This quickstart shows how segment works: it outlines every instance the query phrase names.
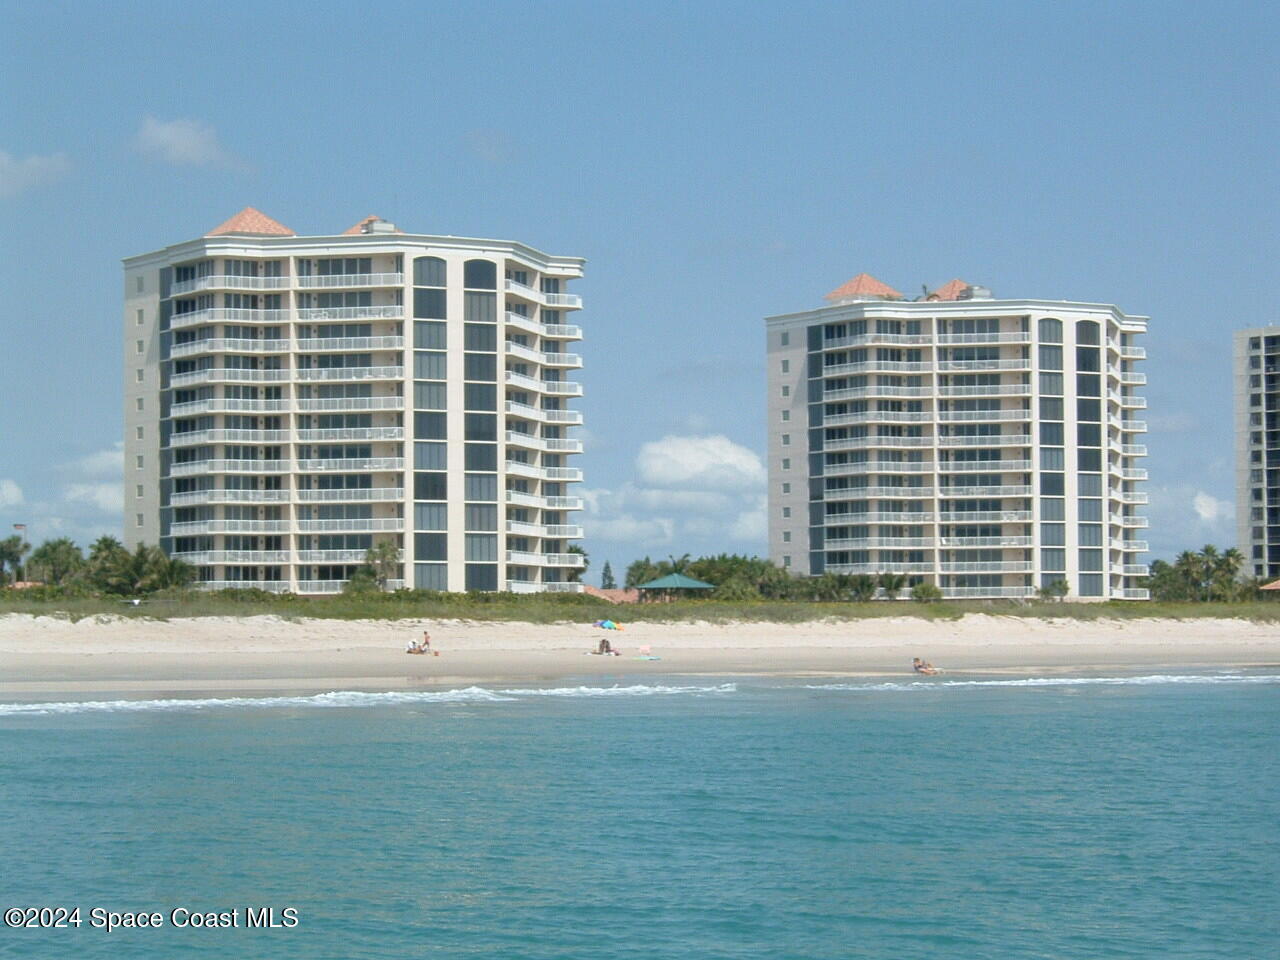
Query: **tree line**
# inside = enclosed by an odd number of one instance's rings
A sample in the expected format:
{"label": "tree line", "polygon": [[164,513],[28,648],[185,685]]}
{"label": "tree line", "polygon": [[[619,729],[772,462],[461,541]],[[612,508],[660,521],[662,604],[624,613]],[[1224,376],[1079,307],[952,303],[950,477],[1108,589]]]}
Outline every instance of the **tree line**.
{"label": "tree line", "polygon": [[170,558],[157,546],[140,544],[131,552],[115,537],[101,536],[90,546],[87,553],[69,538],[59,538],[46,541],[34,549],[19,536],[11,536],[0,541],[0,586],[26,580],[71,590],[127,596],[132,596],[188,586],[195,578],[195,569],[183,561]]}

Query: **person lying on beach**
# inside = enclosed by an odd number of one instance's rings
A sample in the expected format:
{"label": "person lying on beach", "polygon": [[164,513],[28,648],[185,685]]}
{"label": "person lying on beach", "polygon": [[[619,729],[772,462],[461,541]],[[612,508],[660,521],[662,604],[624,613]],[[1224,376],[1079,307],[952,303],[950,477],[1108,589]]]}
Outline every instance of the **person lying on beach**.
{"label": "person lying on beach", "polygon": [[427,648],[421,645],[416,641],[411,641],[406,647],[406,654],[426,655],[429,652]]}
{"label": "person lying on beach", "polygon": [[917,673],[925,675],[934,675],[938,671],[928,662],[917,657],[913,659],[913,670]]}

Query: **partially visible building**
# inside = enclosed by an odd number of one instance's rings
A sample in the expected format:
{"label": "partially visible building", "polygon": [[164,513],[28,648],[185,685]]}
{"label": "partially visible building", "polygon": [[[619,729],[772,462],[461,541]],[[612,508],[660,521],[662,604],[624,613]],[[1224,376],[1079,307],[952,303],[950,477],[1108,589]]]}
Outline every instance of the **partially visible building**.
{"label": "partially visible building", "polygon": [[568,286],[583,275],[582,258],[549,255],[518,242],[405,233],[373,216],[338,234],[305,237],[250,207],[202,237],[124,260],[125,530],[127,543],[151,542],[194,565],[205,588],[249,587],[314,594],[340,591],[372,547],[389,545],[400,566],[391,583],[440,590],[581,591],[572,577],[584,561],[568,548],[583,532],[571,517],[583,503],[570,489],[583,475],[569,460],[583,445],[571,434],[583,416],[569,405],[583,390],[571,377],[583,362],[572,346],[583,334],[568,318],[583,305]]}
{"label": "partially visible building", "polygon": [[1280,576],[1280,325],[1237,331],[1234,336],[1233,371],[1235,410],[1236,497],[1237,546],[1245,558],[1243,572],[1251,576],[1274,578]]}
{"label": "partially visible building", "polygon": [[1146,355],[1138,340],[1147,330],[1147,318],[1127,315],[1112,305],[1046,300],[997,300],[985,288],[957,279],[914,302],[865,273],[827,295],[828,306],[767,319],[770,557],[796,574],[900,572],[912,582],[930,582],[953,598],[1016,598],[1034,595],[1036,589],[1065,579],[1074,598],[1146,600],[1143,528],[1146,470],[1141,468],[1144,398],[1134,393],[1147,379],[1135,367]]}

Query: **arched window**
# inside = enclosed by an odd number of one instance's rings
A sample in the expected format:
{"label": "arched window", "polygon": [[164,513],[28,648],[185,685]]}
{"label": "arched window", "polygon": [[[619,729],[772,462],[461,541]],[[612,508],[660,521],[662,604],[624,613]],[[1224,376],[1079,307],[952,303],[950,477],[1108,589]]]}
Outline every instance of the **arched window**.
{"label": "arched window", "polygon": [[1083,345],[1098,346],[1100,342],[1099,324],[1095,321],[1087,320],[1082,320],[1077,322],[1076,327],[1076,340],[1078,345]]}
{"label": "arched window", "polygon": [[446,265],[443,259],[436,257],[419,257],[414,260],[414,276],[413,281],[415,286],[446,287]]}
{"label": "arched window", "polygon": [[1061,320],[1053,318],[1040,318],[1038,322],[1039,326],[1039,338],[1041,343],[1063,343],[1063,325]]}
{"label": "arched window", "polygon": [[469,260],[464,263],[464,288],[478,290],[497,290],[496,263],[485,260]]}

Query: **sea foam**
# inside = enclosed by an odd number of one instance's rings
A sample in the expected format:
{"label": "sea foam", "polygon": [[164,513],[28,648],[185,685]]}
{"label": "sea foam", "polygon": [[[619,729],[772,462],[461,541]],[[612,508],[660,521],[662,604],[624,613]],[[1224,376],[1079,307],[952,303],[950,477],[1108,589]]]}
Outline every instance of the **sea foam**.
{"label": "sea foam", "polygon": [[805,685],[805,689],[824,691],[855,691],[864,692],[891,691],[914,692],[936,690],[943,688],[1013,688],[1152,685],[1173,684],[1280,684],[1280,675],[1172,675],[1158,674],[1154,675],[1118,677],[1052,677],[987,680],[921,680],[892,682],[840,683]]}

